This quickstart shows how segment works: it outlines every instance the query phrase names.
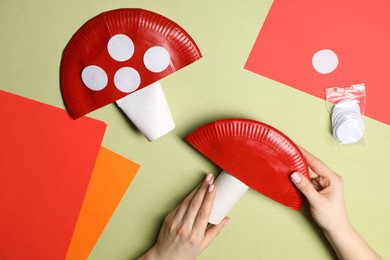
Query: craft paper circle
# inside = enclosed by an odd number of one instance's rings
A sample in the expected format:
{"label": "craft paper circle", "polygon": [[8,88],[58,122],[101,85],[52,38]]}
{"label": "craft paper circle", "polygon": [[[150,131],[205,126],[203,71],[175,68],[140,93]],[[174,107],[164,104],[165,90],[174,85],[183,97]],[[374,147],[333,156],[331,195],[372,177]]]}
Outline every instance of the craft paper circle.
{"label": "craft paper circle", "polygon": [[361,115],[360,110],[359,104],[356,100],[344,99],[335,104],[332,113],[332,122],[333,134],[336,139],[342,144],[350,144],[358,142],[364,135],[364,122]]}
{"label": "craft paper circle", "polygon": [[348,119],[339,124],[335,130],[335,135],[336,137],[341,143],[346,144],[350,144],[358,142],[363,136],[364,134],[364,124],[362,120],[350,119]]}
{"label": "craft paper circle", "polygon": [[141,82],[141,79],[139,73],[134,69],[130,67],[123,67],[116,72],[114,78],[114,83],[117,89],[123,92],[128,93],[135,91],[139,86]]}
{"label": "craft paper circle", "polygon": [[117,34],[110,38],[109,43],[108,41],[107,48],[108,52],[113,59],[120,62],[125,61],[130,59],[134,53],[134,49],[135,49],[134,45],[132,41],[127,35],[121,34]]}
{"label": "craft paper circle", "polygon": [[103,69],[98,66],[94,65],[91,65],[86,67],[82,70],[81,77],[83,82],[85,86],[92,90],[97,91],[101,90],[105,88],[108,82],[108,78],[106,73]]}
{"label": "craft paper circle", "polygon": [[338,102],[337,103],[334,108],[334,111],[340,110],[344,111],[342,110],[348,109],[356,112],[360,114],[360,107],[357,100],[349,99],[345,99]]}
{"label": "craft paper circle", "polygon": [[168,51],[164,48],[159,46],[156,46],[149,48],[144,55],[143,60],[146,67],[149,70],[156,73],[164,71],[169,65],[170,63],[170,55]]}
{"label": "craft paper circle", "polygon": [[337,56],[336,53],[331,50],[327,49],[323,49],[315,53],[312,58],[312,64],[314,68],[318,73],[325,74],[331,73],[333,71],[337,68],[339,61]]}

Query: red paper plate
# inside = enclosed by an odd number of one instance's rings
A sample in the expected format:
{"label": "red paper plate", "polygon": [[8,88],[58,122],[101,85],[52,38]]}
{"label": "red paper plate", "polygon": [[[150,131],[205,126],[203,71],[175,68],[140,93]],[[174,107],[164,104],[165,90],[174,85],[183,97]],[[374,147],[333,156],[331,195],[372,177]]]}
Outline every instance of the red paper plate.
{"label": "red paper plate", "polygon": [[[86,22],[73,36],[63,52],[60,71],[61,90],[66,107],[70,115],[75,119],[92,111],[115,101],[131,93],[149,85],[201,58],[200,50],[187,32],[176,23],[158,14],[143,9],[119,9],[103,13]],[[115,35],[124,35],[130,38],[133,45],[133,53],[126,60],[114,60],[108,49],[108,43]],[[144,64],[144,56],[151,47],[163,47],[169,55],[167,66],[162,70],[152,71]],[[83,70],[87,67],[92,65],[101,68],[107,79],[106,84],[101,85],[98,90],[92,90],[85,85],[81,77]],[[140,82],[135,89],[120,90],[114,80],[115,74],[124,67],[128,67],[135,71]],[[153,62],[160,58],[151,57]]]}
{"label": "red paper plate", "polygon": [[205,125],[197,129],[185,138],[197,150],[224,170],[240,180],[250,187],[278,202],[299,211],[302,208],[304,201],[302,194],[297,190],[290,180],[289,175],[297,170],[309,178],[309,173],[306,161],[299,149],[288,137],[276,129],[266,124],[251,120],[243,119],[226,119],[213,122]]}

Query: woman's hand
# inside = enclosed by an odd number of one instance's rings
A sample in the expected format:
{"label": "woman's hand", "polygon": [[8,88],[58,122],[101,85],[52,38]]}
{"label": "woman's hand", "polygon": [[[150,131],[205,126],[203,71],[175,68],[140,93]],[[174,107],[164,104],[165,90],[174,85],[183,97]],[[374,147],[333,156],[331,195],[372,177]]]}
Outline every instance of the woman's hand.
{"label": "woman's hand", "polygon": [[343,182],[342,178],[330,169],[318,159],[303,149],[301,149],[304,156],[309,166],[310,174],[310,180],[300,173],[296,172],[291,175],[291,179],[296,186],[308,200],[312,216],[317,223],[323,230],[326,236],[340,259],[357,260],[373,260],[382,259],[365,241],[349,222],[344,201],[344,195]]}
{"label": "woman's hand", "polygon": [[191,259],[195,259],[216,237],[220,232],[224,225],[228,223],[230,219],[226,218],[220,223],[207,229],[208,221],[210,215],[216,192],[214,184],[214,178],[212,174],[208,174],[203,182],[188,195],[181,204],[170,213],[165,219],[159,234],[157,243],[143,256],[139,259],[146,259],[173,260],[178,259],[182,260]]}
{"label": "woman's hand", "polygon": [[337,230],[349,225],[349,223],[344,200],[344,196],[343,179],[318,159],[303,149],[301,150],[309,166],[310,176],[310,180],[298,172],[292,174],[291,177],[292,181],[308,200],[312,216],[319,226],[326,231]]}

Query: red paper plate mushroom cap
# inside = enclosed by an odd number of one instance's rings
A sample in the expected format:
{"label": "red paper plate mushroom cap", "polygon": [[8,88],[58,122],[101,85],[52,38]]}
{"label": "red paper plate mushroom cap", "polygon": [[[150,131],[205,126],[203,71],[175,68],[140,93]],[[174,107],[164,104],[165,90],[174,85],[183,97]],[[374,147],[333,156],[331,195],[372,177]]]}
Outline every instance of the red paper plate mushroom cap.
{"label": "red paper plate mushroom cap", "polygon": [[276,201],[296,210],[300,210],[304,202],[304,197],[294,186],[289,177],[290,174],[296,171],[300,172],[309,178],[309,173],[306,161],[296,144],[285,135],[276,129],[266,124],[252,120],[242,119],[226,119],[213,122],[205,125],[197,129],[185,138],[191,145],[205,156],[227,172],[240,180],[250,187]]}
{"label": "red paper plate mushroom cap", "polygon": [[103,13],[86,22],[73,36],[63,52],[60,71],[61,90],[66,107],[70,115],[75,119],[92,111],[115,101],[131,93],[149,85],[201,58],[200,50],[189,34],[176,23],[156,13],[141,9],[119,9]]}

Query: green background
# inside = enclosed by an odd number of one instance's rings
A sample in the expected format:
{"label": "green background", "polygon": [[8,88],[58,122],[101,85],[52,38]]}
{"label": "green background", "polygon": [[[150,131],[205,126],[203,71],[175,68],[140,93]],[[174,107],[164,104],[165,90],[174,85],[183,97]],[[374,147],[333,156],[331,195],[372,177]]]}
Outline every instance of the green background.
{"label": "green background", "polygon": [[[243,69],[246,60],[263,22],[272,4],[271,0],[248,0],[244,1],[208,0],[189,1],[177,0],[156,1],[148,0],[124,1],[60,0],[54,1],[32,0],[0,0],[0,89],[59,107],[64,108],[59,86],[59,66],[63,49],[75,31],[89,19],[100,13],[111,9],[137,7],[157,12],[180,24],[196,41],[203,54],[203,58],[161,81],[176,124],[175,131],[149,144],[113,103],[87,115],[109,124],[102,145],[140,164],[141,168],[92,252],[89,259],[133,259],[142,254],[155,242],[162,220],[201,180],[207,172],[220,173],[219,169],[184,142],[184,137],[194,129],[210,121],[231,117],[243,117],[261,121],[278,128],[298,144],[315,154],[344,178],[346,201],[351,222],[374,248],[385,258],[390,258],[390,223],[390,205],[387,200],[390,196],[390,127],[366,117],[366,144],[337,147],[331,136],[329,115],[324,101]],[[306,204],[302,212],[294,211],[250,190],[243,197],[229,214],[232,221],[198,259],[334,259],[335,255],[321,232],[312,221]],[[376,102],[367,96],[368,102]]]}

